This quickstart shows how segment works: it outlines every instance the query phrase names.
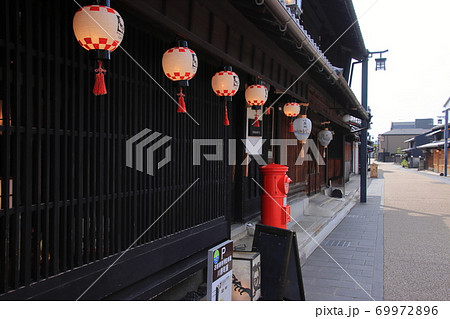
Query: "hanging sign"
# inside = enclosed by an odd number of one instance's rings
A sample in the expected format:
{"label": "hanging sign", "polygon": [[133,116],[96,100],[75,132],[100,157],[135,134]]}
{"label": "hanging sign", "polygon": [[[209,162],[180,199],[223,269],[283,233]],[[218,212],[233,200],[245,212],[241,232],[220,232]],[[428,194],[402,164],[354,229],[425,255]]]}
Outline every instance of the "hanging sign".
{"label": "hanging sign", "polygon": [[228,240],[208,250],[207,284],[207,301],[232,301],[232,267],[233,245],[233,240]]}

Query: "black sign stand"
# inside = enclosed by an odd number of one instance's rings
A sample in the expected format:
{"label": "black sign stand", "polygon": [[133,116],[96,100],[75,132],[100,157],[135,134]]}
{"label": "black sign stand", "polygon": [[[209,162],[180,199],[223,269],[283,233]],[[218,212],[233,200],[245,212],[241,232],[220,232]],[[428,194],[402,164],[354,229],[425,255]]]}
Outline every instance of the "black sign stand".
{"label": "black sign stand", "polygon": [[270,300],[306,300],[304,291],[296,233],[289,230],[258,224],[256,226],[252,250],[260,252],[261,258],[261,300],[269,301]]}

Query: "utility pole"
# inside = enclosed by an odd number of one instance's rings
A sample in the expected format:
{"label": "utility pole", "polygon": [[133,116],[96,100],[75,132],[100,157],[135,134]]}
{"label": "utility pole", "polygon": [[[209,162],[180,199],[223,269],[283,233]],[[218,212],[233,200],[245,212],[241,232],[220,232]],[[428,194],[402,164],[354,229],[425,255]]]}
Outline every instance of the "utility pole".
{"label": "utility pole", "polygon": [[[362,119],[362,128],[364,128],[361,133],[361,137],[360,162],[360,202],[364,204],[367,200],[367,135],[369,124],[366,119]],[[362,107],[367,111],[368,103],[367,105],[368,97],[368,63],[369,57],[365,56],[362,62],[362,86],[361,91],[362,95],[361,100]]]}
{"label": "utility pole", "polygon": [[[361,133],[361,138],[360,163],[361,167],[360,178],[360,202],[363,203],[367,202],[367,165],[368,159],[367,144],[367,140],[368,130],[370,127],[370,120],[362,119],[362,127],[365,128]],[[375,70],[385,70],[385,63],[386,59],[382,58],[382,54],[389,51],[385,50],[383,51],[371,52],[367,51],[367,55],[363,58],[362,63],[362,71],[361,104],[365,111],[369,110],[368,109],[368,63],[369,59],[375,54],[380,54],[380,57],[376,59],[377,64]]]}
{"label": "utility pole", "polygon": [[447,174],[448,156],[448,134],[449,136],[448,127],[448,115],[449,109],[448,107],[445,111],[445,122],[444,129],[445,127],[444,134],[444,176],[448,176]]}

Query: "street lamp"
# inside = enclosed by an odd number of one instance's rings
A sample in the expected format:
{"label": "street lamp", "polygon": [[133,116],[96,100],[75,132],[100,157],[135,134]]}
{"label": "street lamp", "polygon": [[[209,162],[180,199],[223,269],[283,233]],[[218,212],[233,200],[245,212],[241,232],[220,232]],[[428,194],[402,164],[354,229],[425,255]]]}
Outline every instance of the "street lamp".
{"label": "street lamp", "polygon": [[[360,155],[361,157],[360,161],[361,165],[360,186],[360,202],[364,204],[367,200],[367,157],[368,153],[367,148],[367,132],[370,126],[370,120],[362,119],[362,126],[363,130],[361,133],[361,151]],[[374,54],[380,54],[380,58],[375,60],[380,60],[380,68],[376,67],[376,70],[385,70],[385,60],[387,59],[381,57],[383,53],[389,52],[385,50],[383,51],[379,51],[373,52],[367,51],[367,55],[362,61],[362,74],[361,103],[363,107],[367,112],[368,108],[368,63],[369,59],[373,57]]]}
{"label": "street lamp", "polygon": [[383,58],[382,55],[384,53],[388,51],[389,50],[385,50],[385,51],[374,52],[370,52],[371,55],[375,54],[379,54],[380,55],[379,58],[376,58],[375,61],[376,62],[375,71],[380,70],[386,70],[385,66],[386,58]]}

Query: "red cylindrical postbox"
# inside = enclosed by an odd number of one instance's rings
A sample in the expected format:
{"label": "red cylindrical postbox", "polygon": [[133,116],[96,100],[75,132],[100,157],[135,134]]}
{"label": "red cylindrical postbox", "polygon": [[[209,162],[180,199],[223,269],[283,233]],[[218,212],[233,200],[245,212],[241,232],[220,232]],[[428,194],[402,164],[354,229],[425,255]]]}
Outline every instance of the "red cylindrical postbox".
{"label": "red cylindrical postbox", "polygon": [[263,185],[264,191],[262,197],[262,210],[261,212],[262,224],[275,227],[286,229],[286,225],[290,220],[290,206],[286,204],[286,200],[289,189],[289,183],[292,181],[286,174],[288,167],[283,165],[275,164],[269,164],[259,168],[263,176]]}

